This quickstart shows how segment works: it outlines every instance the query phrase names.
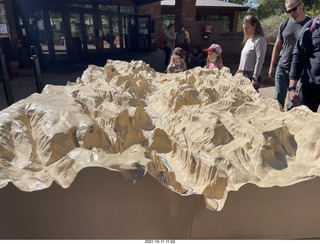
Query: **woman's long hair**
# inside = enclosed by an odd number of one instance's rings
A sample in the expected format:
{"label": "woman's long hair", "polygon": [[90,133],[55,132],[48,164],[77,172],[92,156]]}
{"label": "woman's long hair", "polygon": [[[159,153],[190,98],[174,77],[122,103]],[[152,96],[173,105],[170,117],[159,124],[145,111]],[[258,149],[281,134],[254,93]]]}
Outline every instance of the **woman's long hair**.
{"label": "woman's long hair", "polygon": [[[260,36],[264,37],[264,33],[261,25],[259,21],[256,17],[252,15],[250,15],[246,16],[243,20],[242,23],[248,22],[249,24],[253,26],[256,25],[254,37]],[[244,34],[243,46],[249,38],[245,35]]]}

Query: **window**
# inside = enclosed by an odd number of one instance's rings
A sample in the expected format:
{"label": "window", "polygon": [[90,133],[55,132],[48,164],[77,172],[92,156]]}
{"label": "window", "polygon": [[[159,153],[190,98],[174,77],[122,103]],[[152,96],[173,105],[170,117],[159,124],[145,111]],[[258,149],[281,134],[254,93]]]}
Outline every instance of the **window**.
{"label": "window", "polygon": [[123,13],[135,14],[135,7],[133,6],[129,6],[121,5],[120,8],[120,12]]}
{"label": "window", "polygon": [[5,7],[4,3],[0,3],[0,36],[3,35],[7,35],[9,34],[7,22]]}
{"label": "window", "polygon": [[162,15],[162,19],[163,27],[164,30],[168,28],[167,27],[171,24],[173,24],[174,26],[175,20],[175,15]]}
{"label": "window", "polygon": [[99,5],[99,10],[106,10],[111,11],[118,12],[118,5]]}
{"label": "window", "polygon": [[66,4],[69,6],[83,8],[92,8],[92,5],[90,4]]}
{"label": "window", "polygon": [[64,0],[65,4],[68,6],[83,8],[90,8],[94,7],[92,5],[92,0]]}
{"label": "window", "polygon": [[211,21],[218,20],[224,20],[224,32],[230,32],[231,30],[231,22],[232,18],[231,15],[220,15],[216,14],[210,15],[201,14],[197,14],[196,17],[196,21],[205,21],[207,20]]}

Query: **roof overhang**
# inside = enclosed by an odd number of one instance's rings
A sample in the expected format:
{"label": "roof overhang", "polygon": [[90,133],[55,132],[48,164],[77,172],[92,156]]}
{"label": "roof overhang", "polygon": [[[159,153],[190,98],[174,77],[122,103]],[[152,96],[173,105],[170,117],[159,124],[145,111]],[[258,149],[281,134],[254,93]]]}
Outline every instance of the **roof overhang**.
{"label": "roof overhang", "polygon": [[160,2],[160,0],[133,0],[134,3],[139,6],[152,3],[156,2]]}
{"label": "roof overhang", "polygon": [[[246,11],[250,9],[250,7],[244,5],[227,2],[219,0],[197,0],[196,3],[196,8],[205,8],[224,9],[240,11]],[[161,3],[161,7],[174,8],[175,6],[175,0],[162,0]]]}

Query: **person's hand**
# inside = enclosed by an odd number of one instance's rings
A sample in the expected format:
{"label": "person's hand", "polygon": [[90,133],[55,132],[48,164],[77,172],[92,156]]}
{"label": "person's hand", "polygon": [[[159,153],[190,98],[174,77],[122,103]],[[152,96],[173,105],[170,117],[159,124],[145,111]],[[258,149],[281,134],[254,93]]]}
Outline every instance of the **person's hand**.
{"label": "person's hand", "polygon": [[289,93],[289,99],[292,103],[293,107],[295,107],[301,105],[302,101],[301,97],[300,97],[298,92],[295,90],[290,90]]}
{"label": "person's hand", "polygon": [[257,90],[260,88],[260,84],[256,78],[252,78],[252,83],[253,87]]}
{"label": "person's hand", "polygon": [[271,66],[269,69],[269,73],[268,73],[270,78],[274,79],[275,77],[275,67]]}

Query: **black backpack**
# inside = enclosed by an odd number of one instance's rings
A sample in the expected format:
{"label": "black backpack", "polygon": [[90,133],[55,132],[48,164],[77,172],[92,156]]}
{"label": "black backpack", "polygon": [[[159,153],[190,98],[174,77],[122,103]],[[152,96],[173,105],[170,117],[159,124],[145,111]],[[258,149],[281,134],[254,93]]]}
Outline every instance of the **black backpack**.
{"label": "black backpack", "polygon": [[176,35],[175,42],[176,46],[185,46],[187,43],[187,39],[185,31],[183,30],[184,31],[177,32]]}

